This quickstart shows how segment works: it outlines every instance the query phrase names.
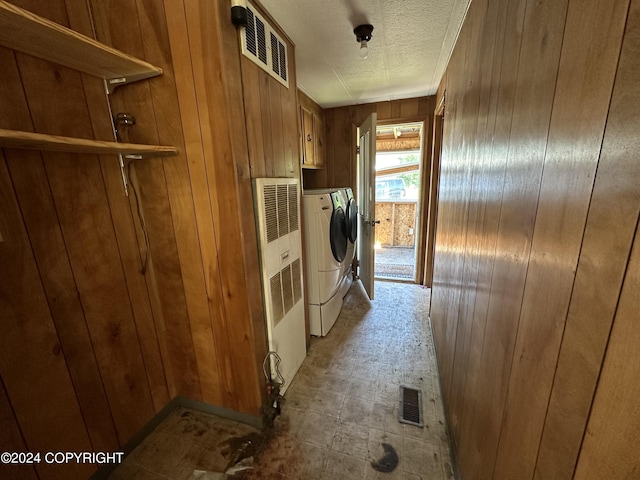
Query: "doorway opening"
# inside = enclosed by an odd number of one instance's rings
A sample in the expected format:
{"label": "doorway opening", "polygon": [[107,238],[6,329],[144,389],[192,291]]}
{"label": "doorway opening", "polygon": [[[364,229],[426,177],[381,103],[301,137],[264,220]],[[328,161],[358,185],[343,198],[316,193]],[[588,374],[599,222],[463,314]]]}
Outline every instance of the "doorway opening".
{"label": "doorway opening", "polygon": [[376,279],[412,282],[416,281],[417,252],[416,247],[419,243],[421,179],[423,161],[422,140],[424,125],[423,121],[389,125],[377,125],[376,130],[375,189],[375,206],[376,216],[380,221],[375,230],[375,254],[374,275]]}

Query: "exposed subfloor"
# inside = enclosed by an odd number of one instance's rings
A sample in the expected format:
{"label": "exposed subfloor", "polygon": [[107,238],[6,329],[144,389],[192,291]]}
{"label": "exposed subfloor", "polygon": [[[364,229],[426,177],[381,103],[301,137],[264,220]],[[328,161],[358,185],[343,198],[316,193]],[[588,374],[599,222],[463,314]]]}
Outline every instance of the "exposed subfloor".
{"label": "exposed subfloor", "polygon": [[[286,402],[273,430],[262,433],[252,427],[191,410],[179,409],[170,415],[125,461],[109,478],[113,480],[189,480],[195,470],[223,472],[243,457],[253,455],[252,468],[230,477],[247,480],[267,479],[280,480],[360,480],[365,479],[450,480],[453,476],[430,327],[428,319],[429,290],[415,285],[377,281],[375,285],[375,301],[369,301],[359,282],[355,282],[347,297],[339,319],[325,338],[312,338],[309,354],[286,393]],[[423,394],[424,428],[398,423],[399,385],[419,388]]]}

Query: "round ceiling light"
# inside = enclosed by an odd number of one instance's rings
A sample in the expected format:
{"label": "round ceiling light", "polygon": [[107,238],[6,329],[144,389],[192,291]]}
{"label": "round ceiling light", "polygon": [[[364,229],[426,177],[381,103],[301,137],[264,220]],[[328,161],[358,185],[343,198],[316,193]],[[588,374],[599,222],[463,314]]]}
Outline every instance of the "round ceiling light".
{"label": "round ceiling light", "polygon": [[360,48],[359,52],[360,58],[364,59],[368,58],[369,52],[368,43],[371,39],[374,28],[371,24],[365,24],[357,26],[354,30],[354,34],[356,35],[357,42],[360,43]]}

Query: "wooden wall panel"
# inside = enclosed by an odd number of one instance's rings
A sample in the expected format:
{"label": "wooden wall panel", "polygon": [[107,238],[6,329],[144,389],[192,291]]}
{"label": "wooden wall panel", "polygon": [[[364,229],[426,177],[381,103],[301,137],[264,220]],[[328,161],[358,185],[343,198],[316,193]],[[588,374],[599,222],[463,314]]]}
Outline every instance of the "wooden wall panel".
{"label": "wooden wall panel", "polygon": [[[56,327],[87,427],[94,448],[112,449],[118,444],[115,431],[90,340],[81,305],[54,207],[41,156],[38,152],[25,152],[8,150],[4,154],[13,173],[12,178],[36,260],[40,266],[43,285],[50,302],[51,313]],[[2,119],[2,127],[29,131],[33,130],[18,72],[17,64],[11,51],[3,49],[0,53],[4,67],[2,72],[4,88],[0,103],[3,109],[14,113]]]}
{"label": "wooden wall panel", "polygon": [[493,141],[490,147],[480,144],[479,149],[488,156],[487,197],[487,207],[483,229],[483,263],[479,272],[479,294],[476,298],[477,305],[474,311],[474,327],[472,333],[469,373],[476,373],[477,381],[471,378],[468,384],[470,403],[463,405],[463,422],[460,443],[460,450],[466,444],[467,455],[459,454],[463,472],[484,469],[484,475],[490,475],[494,458],[502,412],[502,399],[506,389],[505,378],[508,374],[507,364],[515,331],[508,318],[500,315],[490,321],[488,314],[491,302],[495,300],[495,292],[505,287],[505,280],[500,276],[496,278],[494,287],[494,270],[505,266],[496,250],[499,239],[499,229],[505,185],[507,158],[515,101],[515,85],[520,56],[521,35],[525,2],[502,2],[498,7],[501,14],[498,24],[496,57],[493,64],[492,86],[489,90],[496,105],[488,114],[495,117],[493,131],[487,134]]}
{"label": "wooden wall panel", "polygon": [[92,443],[96,449],[112,450],[119,445],[86,322],[74,275],[68,257],[65,243],[49,188],[41,156],[37,153],[26,155],[22,152],[6,151],[17,196],[20,202],[26,227],[29,233],[31,244],[42,275],[42,280],[49,302],[51,311],[83,414]]}
{"label": "wooden wall panel", "polygon": [[[629,262],[600,379],[575,475],[575,480],[618,479],[630,479],[637,478],[640,471],[640,460],[638,456],[638,445],[640,441],[640,405],[637,400],[640,393],[640,382],[638,382],[638,372],[640,368],[640,355],[637,350],[640,340],[640,330],[637,323],[640,307],[640,242],[636,241]],[[640,238],[636,229],[636,239]]]}
{"label": "wooden wall panel", "polygon": [[[261,69],[255,68],[246,65],[242,72],[242,77],[244,89],[244,109],[246,120],[246,130],[251,173],[252,178],[261,178],[267,176],[265,160],[265,143],[263,134],[264,128],[262,120],[261,85]],[[242,62],[245,64],[251,62],[243,57]]]}
{"label": "wooden wall panel", "polygon": [[[182,228],[189,228],[188,215],[176,205],[175,190],[184,177],[172,178],[165,172],[165,159],[150,159],[134,163],[135,177],[134,188],[137,188],[150,243],[150,255],[153,262],[158,294],[164,315],[169,368],[172,372],[176,390],[171,396],[182,395],[196,399],[202,399],[202,390],[198,373],[198,363],[189,314],[193,315],[196,322],[202,306],[195,292],[188,294],[185,282],[191,278],[187,262],[181,262],[180,254],[185,255],[186,245],[180,241]],[[146,59],[146,52],[142,29],[138,17],[138,6],[135,0],[119,2],[117,8],[109,8],[109,4],[101,5],[103,10],[92,4],[95,17],[99,18],[110,29],[106,31],[97,30],[98,39],[139,58]],[[137,123],[126,136],[130,141],[160,143],[157,122],[162,122],[161,117],[156,118],[154,100],[149,82],[145,81],[127,86],[116,91],[111,97],[113,113],[126,112],[135,115]],[[159,82],[167,91],[172,92],[171,71],[168,79],[163,75]],[[173,158],[166,163],[174,163]],[[183,156],[178,161],[185,161]]]}
{"label": "wooden wall panel", "polygon": [[[490,3],[487,8],[485,29],[482,47],[481,76],[479,85],[480,95],[478,115],[476,151],[478,156],[479,171],[474,173],[474,184],[471,191],[480,191],[476,201],[480,202],[478,221],[470,237],[475,237],[477,261],[477,276],[472,281],[476,291],[473,305],[464,305],[468,310],[472,310],[471,328],[464,382],[460,400],[461,404],[457,414],[460,427],[456,441],[459,451],[470,451],[467,455],[459,459],[463,470],[478,468],[483,456],[482,430],[478,429],[477,422],[491,419],[491,403],[480,401],[482,395],[489,395],[492,391],[487,389],[486,379],[481,380],[480,372],[483,365],[491,365],[483,349],[487,331],[487,319],[501,207],[505,171],[503,159],[506,155],[506,140],[510,132],[514,95],[513,85],[518,61],[519,41],[505,42],[507,17],[513,18],[518,13],[517,9],[508,9],[506,1]],[[481,406],[490,410],[477,415],[475,409]],[[513,60],[512,64],[505,64],[503,56],[505,61]],[[493,139],[493,146],[485,145]],[[477,465],[469,468],[469,464]]]}
{"label": "wooden wall panel", "polygon": [[[137,245],[136,234],[141,233],[133,218],[132,212],[127,198],[122,195],[121,175],[114,157],[110,156],[101,156],[100,162],[120,254],[137,331],[155,411],[159,412],[169,400],[169,391],[174,391],[174,384],[164,365],[162,350],[166,359],[165,340],[159,341],[159,335],[154,318],[162,318],[157,295],[148,294],[155,289],[148,286],[152,277],[141,275],[143,260]],[[112,140],[114,135],[112,126],[103,120],[111,115],[109,103],[104,102],[104,87],[102,82],[84,73],[82,76],[94,137],[106,140]],[[105,15],[91,15],[89,2],[78,3],[71,0],[65,0],[70,27],[79,32],[88,36],[93,36],[95,29],[106,32],[108,28],[100,27],[95,28],[91,19],[105,21]]]}
{"label": "wooden wall panel", "polygon": [[[207,294],[214,340],[218,358],[219,372],[221,385],[217,394],[221,397],[224,405],[234,406],[234,391],[232,362],[228,337],[226,332],[225,315],[218,259],[218,248],[212,209],[218,209],[217,204],[212,208],[211,186],[208,181],[208,170],[205,163],[203,145],[210,146],[213,141],[211,131],[199,126],[209,122],[207,109],[198,110],[198,99],[206,105],[206,98],[202,92],[196,92],[194,88],[196,79],[200,80],[198,87],[202,87],[202,79],[204,75],[200,69],[204,68],[200,62],[192,63],[192,56],[176,55],[174,61],[177,91],[184,131],[187,155],[189,159],[189,174],[191,181],[201,249]],[[166,4],[170,43],[173,51],[180,51],[189,45],[186,13],[180,4],[173,3]],[[205,53],[197,48],[201,45],[197,42],[192,50],[194,55],[201,56]]]}
{"label": "wooden wall panel", "polygon": [[[247,205],[246,199],[253,198],[253,177],[250,170],[250,155],[247,147],[250,138],[246,118],[240,109],[231,108],[231,129],[233,133],[232,144],[235,159],[237,179],[239,188],[240,204],[245,213],[241,217],[243,228],[243,250],[245,257],[245,277],[248,292],[258,292],[262,288],[261,279],[255,267],[259,261],[255,216],[252,208]],[[222,27],[223,63],[229,67],[225,70],[229,105],[237,105],[244,101],[244,88],[237,79],[242,73],[242,57],[237,39],[237,29],[229,22],[225,21],[228,17],[228,7],[221,1],[218,6]],[[266,380],[262,372],[262,366],[267,350],[264,306],[261,295],[250,294],[248,299],[253,341],[253,355],[258,368],[259,386],[262,396],[266,390]],[[288,144],[296,156],[292,166],[296,171],[295,176],[299,177],[299,165],[296,140],[297,128],[294,124],[290,129],[284,124],[285,146]],[[286,95],[286,102],[289,106],[283,108],[283,118],[294,122],[296,92],[290,88]],[[294,46],[284,32],[280,31],[281,37],[288,42],[288,51],[292,52],[289,61],[289,80],[291,85],[296,84]]]}
{"label": "wooden wall panel", "polygon": [[[229,345],[233,353],[232,362],[238,409],[258,416],[265,392],[261,387],[261,353],[265,347],[262,311],[256,311],[256,300],[249,292],[259,283],[259,272],[251,262],[256,262],[257,240],[255,235],[253,205],[247,197],[249,178],[244,119],[234,116],[240,111],[240,92],[233,88],[239,86],[238,78],[239,46],[236,40],[237,34],[228,21],[228,10],[220,3],[213,6],[203,1],[204,12],[219,28],[217,32],[205,30],[205,44],[218,44],[218,53],[205,56],[209,60],[207,72],[224,71],[224,66],[230,62],[224,57],[226,53],[233,59],[236,72],[231,79],[232,71],[227,72],[229,76],[211,84],[207,105],[212,123],[208,126],[212,131],[215,149],[206,157],[208,173],[215,172],[215,190],[219,203],[219,210],[214,210],[214,217],[218,230],[220,269]],[[235,142],[241,142],[242,148],[235,148]],[[218,118],[219,113],[224,113],[223,119]],[[230,45],[236,46],[233,51]]]}
{"label": "wooden wall panel", "polygon": [[281,88],[278,82],[269,80],[269,109],[270,113],[269,132],[271,136],[273,153],[274,167],[273,173],[274,177],[286,177],[286,167],[284,143],[283,132],[283,113],[281,109],[282,102],[281,95]]}
{"label": "wooden wall panel", "polygon": [[[469,44],[465,60],[465,71],[474,72],[464,79],[470,87],[464,99],[460,117],[470,119],[466,128],[480,136],[483,132],[484,116],[480,114],[481,103],[487,103],[486,96],[482,96],[482,72],[491,72],[489,61],[492,41],[495,35],[494,10],[489,10],[487,2],[477,2],[473,6],[475,19],[469,37]],[[461,256],[457,262],[462,271],[460,285],[472,285],[477,282],[479,261],[478,246],[481,237],[477,232],[482,203],[480,199],[486,180],[483,176],[482,156],[476,157],[475,144],[471,142],[460,154],[464,159],[465,178],[460,180],[469,190],[458,189],[458,195],[466,204],[461,210],[463,217],[459,223],[462,227],[461,241],[464,245]],[[477,289],[462,288],[458,291],[460,308],[452,313],[458,317],[451,317],[451,321],[456,324],[455,349],[461,353],[453,358],[448,389],[444,394],[449,397],[449,411],[451,412],[450,431],[451,438],[456,442],[459,438],[459,417],[462,413],[462,401],[464,394],[466,376],[473,330],[473,313]],[[470,49],[479,44],[481,55],[477,55]],[[475,161],[477,168],[469,168]]]}
{"label": "wooden wall panel", "polygon": [[[298,92],[296,86],[294,45],[282,30],[276,30],[287,43],[289,58],[288,72],[289,76],[289,87],[287,88],[239,52],[236,43],[235,47],[240,57],[240,68],[229,68],[230,83],[238,82],[242,88],[246,121],[236,121],[237,128],[243,127],[243,132],[237,132],[248,146],[248,156],[251,178],[269,177],[282,178],[300,178],[301,170],[298,105]],[[277,24],[258,3],[257,8],[277,28]],[[230,32],[226,35],[231,38]]]}
{"label": "wooden wall panel", "polygon": [[[212,322],[205,279],[203,254],[200,247],[200,240],[198,230],[194,196],[186,155],[180,155],[163,159],[163,164],[171,208],[174,231],[187,303],[187,309],[197,365],[197,369],[203,400],[208,403],[220,404],[224,401],[220,386],[222,382],[218,361],[217,347],[213,334],[212,324],[220,321],[217,317]],[[144,54],[146,60],[164,69],[161,81],[149,82],[151,101],[160,144],[177,145],[184,151],[183,127],[179,122],[163,121],[163,119],[180,118],[180,110],[176,93],[175,75],[173,71],[164,10],[162,4],[154,1],[141,1],[136,2],[142,38],[158,38],[158,42],[144,42],[145,49]]]}
{"label": "wooden wall panel", "polygon": [[[47,153],[43,153],[45,169],[71,266],[77,285],[86,321],[119,439],[122,444],[140,429],[153,413],[148,381],[144,367],[123,273],[104,185],[97,157]],[[18,59],[25,92],[36,131],[89,138],[93,135],[87,105],[73,100],[85,96],[80,73],[53,66],[40,69],[35,58]],[[50,89],[53,75],[57,80],[57,86],[61,94],[42,102],[43,94]],[[73,108],[71,114],[74,121],[69,121],[66,116],[51,114],[66,110],[70,104]],[[54,10],[45,13],[54,16]],[[50,70],[52,75],[42,75]]]}
{"label": "wooden wall panel", "polygon": [[[636,167],[631,167],[629,131],[634,130],[633,78],[637,78],[637,47],[629,47],[629,64],[618,63],[629,1],[577,0],[558,2],[521,0],[489,0],[472,3],[449,64],[443,86],[446,98],[431,316],[449,423],[461,479],[572,479],[582,439],[638,213]],[[614,79],[621,101],[610,105]],[[599,475],[584,478],[619,478],[602,469]]]}
{"label": "wooden wall panel", "polygon": [[[285,171],[286,177],[291,177],[300,178],[301,174],[301,160],[299,147],[298,110],[297,89],[292,88],[297,78],[293,72],[290,76],[290,88],[280,86],[282,103],[280,107],[282,110],[282,119],[283,125],[282,132],[284,143],[284,153]],[[289,66],[295,73],[295,62],[291,61]],[[290,52],[294,52],[293,47]]]}
{"label": "wooden wall panel", "polygon": [[[3,434],[0,438],[0,451],[5,452],[10,451],[26,452],[27,450],[14,414],[1,378],[0,379],[0,430]],[[37,480],[38,479],[34,465],[5,464],[0,462],[0,475],[5,479]]]}
{"label": "wooden wall panel", "polygon": [[[495,478],[503,478],[513,459],[509,459],[505,453],[510,446],[504,441],[504,437],[516,432],[503,424],[508,422],[515,379],[511,371],[526,280],[529,266],[531,243],[534,228],[544,162],[544,158],[555,88],[567,2],[526,2],[519,61],[516,81],[512,123],[506,160],[504,186],[496,251],[502,260],[494,267],[488,314],[488,322],[500,317],[506,328],[495,337],[490,337],[486,348],[500,338],[504,356],[500,361],[499,389],[494,408],[495,416],[487,442],[489,446],[488,454],[484,461],[484,473],[490,476],[495,469]],[[540,62],[529,62],[528,58],[539,58]],[[519,454],[523,456],[530,453],[522,449]],[[495,467],[491,463],[498,455]],[[524,380],[521,373],[515,378]]]}
{"label": "wooden wall panel", "polygon": [[[66,361],[49,308],[36,263],[29,242],[4,156],[0,165],[0,206],[3,213],[0,217],[0,231],[4,240],[0,243],[0,262],[3,272],[0,288],[0,319],[3,333],[0,337],[0,367],[4,384],[27,449],[34,452],[61,451],[91,451],[91,445],[69,373]],[[69,464],[60,466],[42,463],[37,466],[38,474],[43,478],[62,479],[88,476],[94,468],[86,465],[81,466]],[[10,446],[10,450],[18,450],[19,444]]]}
{"label": "wooden wall panel", "polygon": [[57,158],[45,154],[44,161],[65,242],[68,247],[69,260],[75,276],[87,324],[120,441],[122,445],[142,427],[154,412],[147,378],[143,363],[119,256],[99,164],[95,158],[77,164],[78,158]]}
{"label": "wooden wall panel", "polygon": [[[572,2],[568,10],[552,115],[550,123],[532,245],[512,369],[498,461],[505,468],[496,470],[496,478],[530,477],[534,467],[555,370],[585,226],[616,69],[628,3],[624,1]],[[592,67],[593,57],[600,59],[597,68]],[[558,13],[549,10],[550,18],[558,18]],[[592,28],[586,28],[587,22],[591,22]]]}
{"label": "wooden wall panel", "polygon": [[[637,133],[640,123],[640,91],[637,80],[640,73],[640,36],[636,33],[640,27],[640,3],[634,2],[628,18],[625,37],[620,58],[599,161],[565,328],[536,467],[535,478],[541,480],[548,478],[568,478],[574,469],[589,413],[617,305],[640,209],[640,163],[636,152],[640,151],[640,142]],[[609,2],[597,2],[598,15],[588,20],[594,23],[615,22],[606,29],[598,30],[604,36],[620,34],[624,20]],[[616,3],[615,9],[625,7],[628,2]],[[609,53],[609,61],[616,60],[617,54]]]}
{"label": "wooden wall panel", "polygon": [[[251,107],[254,111],[258,109],[261,120],[262,134],[264,149],[265,178],[276,177],[275,170],[275,165],[273,139],[270,128],[271,120],[271,108],[272,104],[270,98],[270,85],[272,80],[269,74],[260,69],[256,65],[254,70],[258,70],[260,95],[259,97],[260,105],[259,110],[257,106]],[[251,62],[247,59],[241,59],[245,65]],[[244,100],[247,101],[247,96]]]}
{"label": "wooden wall panel", "polygon": [[[7,449],[88,451],[118,449],[177,394],[259,416],[265,390],[260,368],[266,347],[261,296],[248,294],[260,289],[260,274],[253,268],[258,259],[251,191],[250,160],[240,72],[241,60],[235,27],[228,22],[228,8],[221,3],[177,3],[154,0],[129,0],[122,2],[92,2],[16,0],[20,6],[84,33],[162,67],[163,76],[119,88],[107,101],[102,80],[1,48],[3,88],[0,97],[2,127],[112,141],[111,111],[133,113],[138,123],[121,137],[134,141],[175,145],[180,152],[176,157],[137,161],[128,169],[131,196],[125,197],[117,157],[107,156],[3,150],[0,167],[2,215],[0,222],[2,267],[0,317],[3,330],[1,364],[3,419],[10,404],[20,436],[12,434]],[[260,132],[269,134],[270,157],[256,160],[264,172],[299,177],[295,88],[288,90],[266,77],[258,77],[258,92],[267,92],[267,104],[279,110],[280,133],[271,133],[271,108],[257,116]],[[40,478],[85,478],[95,469],[93,465],[37,468]],[[279,147],[277,159],[273,154],[274,141]],[[259,110],[266,104],[257,96]],[[255,145],[261,138],[250,136]]]}
{"label": "wooden wall panel", "polygon": [[[205,51],[203,57],[209,56],[209,62],[203,65],[203,78],[198,77],[199,72],[194,72],[200,109],[206,111],[207,123],[200,122],[208,137],[204,152],[204,161],[210,188],[209,195],[215,233],[218,263],[217,272],[220,282],[223,317],[224,335],[231,357],[225,364],[229,378],[227,396],[235,408],[257,414],[258,410],[256,366],[252,363],[247,363],[247,357],[251,358],[248,348],[252,339],[247,324],[249,320],[246,285],[244,281],[244,264],[239,215],[238,195],[230,139],[229,127],[227,123],[229,113],[225,98],[223,78],[218,78],[209,85],[205,82],[210,71],[222,71],[219,51]],[[188,28],[191,42],[207,43],[218,39],[218,32],[200,31],[202,19],[206,18],[218,25],[217,10],[201,4],[187,10]]]}

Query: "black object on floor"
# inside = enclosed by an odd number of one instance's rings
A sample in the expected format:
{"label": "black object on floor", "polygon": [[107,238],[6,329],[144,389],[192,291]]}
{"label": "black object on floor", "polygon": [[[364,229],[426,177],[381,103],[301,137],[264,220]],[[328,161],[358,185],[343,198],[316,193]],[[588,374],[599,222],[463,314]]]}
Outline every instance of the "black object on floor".
{"label": "black object on floor", "polygon": [[399,461],[397,453],[394,448],[394,447],[386,443],[382,443],[382,447],[384,448],[384,453],[383,457],[376,461],[371,463],[372,467],[377,471],[384,473],[388,473],[393,471],[397,466]]}

